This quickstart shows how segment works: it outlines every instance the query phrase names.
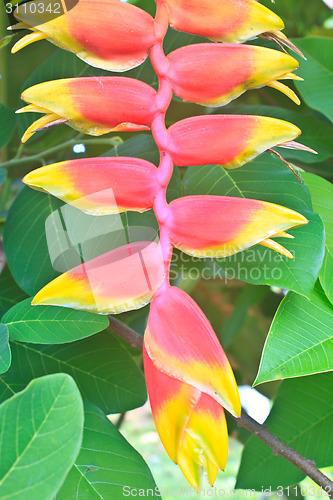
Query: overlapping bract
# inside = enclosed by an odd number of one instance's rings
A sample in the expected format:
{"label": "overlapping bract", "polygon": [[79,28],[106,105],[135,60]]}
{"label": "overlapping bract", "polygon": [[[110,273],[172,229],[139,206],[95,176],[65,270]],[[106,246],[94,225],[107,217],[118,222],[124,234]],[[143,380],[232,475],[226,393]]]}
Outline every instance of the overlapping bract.
{"label": "overlapping bract", "polygon": [[289,237],[283,232],[295,226],[307,224],[307,219],[297,212],[274,204],[256,200],[223,196],[204,196],[190,196],[174,200],[170,205],[170,212],[166,222],[166,226],[170,239],[174,245],[189,255],[201,257],[226,257],[248,248],[258,243],[272,248],[292,259],[292,255],[281,246],[269,238],[276,236]]}
{"label": "overlapping bract", "polygon": [[22,99],[31,104],[19,110],[19,112],[32,112],[47,113],[43,117],[33,123],[27,130],[22,138],[22,142],[28,140],[36,131],[64,122],[76,130],[95,136],[99,136],[114,131],[130,131],[149,130],[155,111],[155,90],[148,85],[138,80],[124,77],[83,77],[57,80],[38,84],[25,90],[22,94]]}
{"label": "overlapping bract", "polygon": [[115,0],[79,0],[76,6],[63,15],[57,15],[49,8],[53,4],[48,0],[34,0],[16,8],[15,17],[21,22],[13,28],[31,29],[32,33],[25,36],[13,46],[12,52],[16,52],[32,42],[43,39],[47,39],[59,47],[73,52],[81,59],[93,66],[112,71],[125,71],[140,64],[146,59],[149,49],[155,42],[153,19],[149,14],[135,6]]}
{"label": "overlapping bract", "polygon": [[141,212],[152,208],[155,199],[160,187],[157,180],[157,168],[149,162],[134,158],[119,157],[113,158],[99,157],[66,161],[40,168],[31,172],[24,177],[23,182],[31,187],[51,194],[86,213],[94,215],[102,215],[118,213],[129,210]]}
{"label": "overlapping bract", "polygon": [[148,392],[155,422],[162,441],[169,455],[180,467],[190,484],[198,489],[201,481],[201,469],[206,469],[211,485],[215,481],[218,469],[225,469],[228,452],[228,434],[222,405],[235,416],[240,416],[240,401],[236,383],[229,363],[208,321],[196,303],[183,291],[175,287],[170,287],[164,291],[155,295],[152,301],[148,324],[144,339],[144,361]]}
{"label": "overlapping bract", "polygon": [[79,309],[104,314],[117,314],[128,310],[137,309],[149,303],[154,293],[161,285],[164,279],[163,258],[159,245],[153,242],[137,242],[120,247],[73,268],[52,281],[39,291],[33,300],[32,304],[54,305]]}
{"label": "overlapping bract", "polygon": [[176,165],[182,166],[218,164],[226,168],[234,168],[239,167],[270,148],[287,143],[298,137],[301,132],[299,128],[289,122],[269,117],[246,115],[213,115],[211,116],[196,116],[179,121],[170,127],[169,132],[170,137],[167,147]]}
{"label": "overlapping bract", "polygon": [[[299,79],[293,72],[298,66],[297,60],[283,53],[260,47],[234,45],[257,36],[273,40],[297,50],[280,31],[285,26],[279,17],[255,0],[158,0],[156,20],[140,9],[117,0],[81,0],[67,15],[49,19],[44,13],[38,17],[16,11],[16,17],[22,21],[15,27],[32,29],[33,33],[24,37],[13,48],[14,52],[34,41],[46,38],[55,44],[74,53],[91,65],[110,70],[123,71],[143,62],[151,48],[151,61],[158,74],[160,86],[158,94],[152,87],[138,80],[116,77],[76,78],[43,83],[25,90],[22,97],[29,105],[21,110],[46,114],[30,126],[22,138],[23,143],[37,131],[63,122],[86,134],[99,135],[114,131],[152,130],[162,158],[159,168],[146,161],[130,158],[94,158],[61,162],[32,171],[23,181],[35,189],[46,191],[88,214],[103,215],[129,211],[144,211],[153,207],[163,233],[160,243],[141,241],[123,246],[73,268],[46,285],[33,299],[33,304],[61,305],[106,314],[114,314],[141,307],[152,300],[147,329],[144,338],[144,361],[147,384],[154,419],[162,441],[169,455],[179,466],[190,484],[198,489],[201,483],[201,471],[206,470],[210,485],[214,483],[218,470],[225,468],[228,452],[228,436],[223,407],[237,418],[241,411],[238,390],[230,364],[207,319],[193,300],[183,291],[169,284],[168,275],[171,243],[190,255],[215,257],[228,256],[257,244],[263,245],[292,258],[291,254],[270,237],[293,237],[284,231],[309,222],[301,214],[280,206],[250,199],[213,196],[191,196],[175,200],[168,205],[165,200],[166,180],[162,157],[169,156],[166,164],[179,166],[217,164],[227,168],[236,168],[275,146],[303,148],[293,141],[301,133],[297,127],[285,121],[259,116],[217,115],[188,118],[173,125],[167,130],[160,123],[155,127],[154,121],[164,117],[172,92],[184,100],[211,106],[226,104],[249,89],[266,85],[281,91],[298,104],[299,99],[290,88],[279,82],[285,79]],[[177,49],[166,57],[161,47],[154,51],[169,23],[174,28],[228,44],[205,43]]]}
{"label": "overlapping bract", "polygon": [[208,106],[219,106],[224,105],[242,94],[249,89],[261,87],[265,85],[278,89],[292,99],[296,104],[301,103],[296,95],[290,88],[277,80],[284,79],[301,79],[292,73],[299,65],[297,60],[282,52],[252,45],[220,44],[209,44],[203,43],[182,47],[167,55],[170,63],[166,76],[175,94],[185,100]]}
{"label": "overlapping bract", "polygon": [[157,0],[157,4],[162,4],[166,5],[169,13],[170,24],[174,29],[205,37],[214,41],[229,42],[244,42],[266,32],[274,32],[284,28],[284,24],[281,18],[264,6],[255,0],[208,0],[204,1],[200,0]]}

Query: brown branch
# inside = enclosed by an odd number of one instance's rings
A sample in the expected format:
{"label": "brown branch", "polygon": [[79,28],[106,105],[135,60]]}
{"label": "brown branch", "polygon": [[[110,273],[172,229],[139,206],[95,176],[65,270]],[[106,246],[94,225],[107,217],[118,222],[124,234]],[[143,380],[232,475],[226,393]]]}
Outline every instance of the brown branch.
{"label": "brown branch", "polygon": [[315,462],[306,458],[281,440],[268,429],[266,425],[260,424],[253,419],[242,409],[241,417],[235,420],[239,426],[245,428],[255,435],[272,449],[274,455],[280,455],[290,462],[303,472],[326,491],[329,498],[333,499],[333,482],[317,468]]}
{"label": "brown branch", "polygon": [[[238,426],[243,427],[255,435],[272,449],[274,455],[280,455],[293,464],[316,483],[321,486],[330,498],[333,499],[333,482],[317,468],[315,462],[306,458],[281,440],[276,436],[264,425],[260,424],[253,419],[242,409],[241,416],[236,419]],[[132,346],[140,350],[143,350],[143,337],[128,326],[112,316],[108,316],[110,320],[110,329],[116,334],[127,342]]]}
{"label": "brown branch", "polygon": [[143,351],[143,337],[128,326],[113,316],[109,315],[108,317],[110,322],[109,329],[124,340],[133,347],[139,350]]}

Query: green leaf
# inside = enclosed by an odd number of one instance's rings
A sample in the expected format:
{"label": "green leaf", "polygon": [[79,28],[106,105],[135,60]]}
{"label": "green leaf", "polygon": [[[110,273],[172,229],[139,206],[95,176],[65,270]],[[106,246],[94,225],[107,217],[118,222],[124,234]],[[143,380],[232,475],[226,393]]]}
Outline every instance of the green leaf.
{"label": "green leaf", "polygon": [[0,317],[2,317],[5,312],[13,306],[27,297],[27,295],[17,284],[13,278],[7,265],[0,275]]}
{"label": "green leaf", "polygon": [[21,288],[30,295],[34,295],[37,291],[58,275],[52,265],[49,254],[45,231],[45,227],[46,221],[51,214],[62,206],[63,203],[48,195],[34,191],[29,188],[24,188],[14,202],[9,211],[4,230],[4,247],[9,267],[12,273],[14,278]]}
{"label": "green leaf", "polygon": [[332,219],[333,207],[333,188],[332,184],[321,177],[305,172],[302,175],[310,191],[314,210],[318,212],[324,224],[325,232],[325,254],[322,267],[320,271],[319,278],[326,294],[333,304],[333,283],[332,279],[333,273],[333,223]]}
{"label": "green leaf", "polygon": [[20,286],[32,296],[45,285],[60,274],[84,262],[129,242],[145,239],[150,242],[156,239],[158,227],[156,219],[152,211],[143,213],[129,212],[101,217],[89,215],[46,194],[35,191],[26,187],[19,195],[11,207],[5,226],[4,235],[4,245],[9,267],[14,277]]}
{"label": "green leaf", "polygon": [[[285,381],[282,383],[270,414],[265,423],[271,432],[307,458],[315,461],[317,467],[321,468],[333,465],[333,452],[331,444],[333,439],[333,400],[332,396],[333,386],[333,372]],[[236,488],[260,490],[271,487],[273,491],[280,486],[284,487],[295,484],[304,478],[305,474],[292,464],[282,457],[274,455],[271,449],[255,436],[251,436],[245,444],[237,479]]]}
{"label": "green leaf", "polygon": [[308,106],[322,113],[333,122],[333,88],[332,84],[333,72],[333,60],[332,56],[333,50],[333,39],[325,38],[308,37],[296,40],[297,45],[307,58],[306,61],[298,57],[301,66],[297,72],[304,80],[303,82],[294,81],[298,91]]}
{"label": "green leaf", "polygon": [[57,374],[32,381],[25,390],[15,395],[0,406],[0,419],[2,431],[0,443],[0,487],[2,499],[52,500],[57,492],[71,467],[79,451],[82,439],[83,421],[83,407],[80,394],[72,378],[64,374]]}
{"label": "green leaf", "polygon": [[310,195],[305,183],[301,184],[283,164],[269,153],[265,153],[250,163],[238,169],[229,170],[216,166],[189,167],[183,179],[186,195],[205,194],[244,197],[266,201],[291,208],[305,215],[310,220],[309,224],[289,231],[295,238],[291,240],[276,238],[276,240],[294,254],[295,258],[291,260],[259,245],[225,259],[206,259],[205,266],[211,269],[211,275],[217,277],[236,278],[254,284],[265,284],[293,290],[301,294],[307,295],[312,291],[319,273],[324,253],[324,228],[319,216],[313,213]]}
{"label": "green leaf", "polygon": [[155,482],[147,465],[141,456],[125,439],[99,408],[87,402],[85,402],[85,421],[82,446],[80,453],[58,494],[56,500],[82,499],[96,500],[100,499],[123,498],[124,493],[132,492],[138,494],[139,490],[144,490],[146,496],[157,498]]}
{"label": "green leaf", "polygon": [[8,331],[7,327],[3,324],[0,324],[0,373],[4,373],[5,372],[9,369],[11,362],[11,352],[8,340]]}
{"label": "green leaf", "polygon": [[302,133],[297,141],[315,150],[319,154],[315,154],[304,151],[282,148],[279,150],[283,157],[289,161],[309,163],[317,163],[325,160],[333,156],[333,145],[332,138],[333,130],[332,126],[325,118],[321,119],[318,113],[310,112],[293,111],[275,106],[258,105],[258,106],[249,105],[237,106],[227,107],[226,112],[236,114],[244,114],[268,116],[288,121],[296,125],[301,129]]}
{"label": "green leaf", "polygon": [[0,103],[0,149],[8,144],[13,134],[15,128],[16,122],[16,116],[13,110],[4,105],[5,104]]}
{"label": "green leaf", "polygon": [[76,342],[57,345],[47,345],[25,344],[15,341],[11,341],[12,356],[13,360],[10,370],[1,379],[5,383],[15,378],[27,382],[36,377],[51,373],[64,372],[72,376],[75,380],[83,396],[94,404],[98,406],[106,413],[120,413],[143,405],[147,399],[144,376],[139,368],[126,349],[120,344],[115,336],[110,331],[106,331]]}
{"label": "green leaf", "polygon": [[79,340],[104,330],[108,327],[109,323],[107,316],[72,309],[63,307],[51,306],[32,306],[30,298],[11,308],[5,315],[2,321],[7,326],[10,338],[17,341],[44,344],[59,344]]}
{"label": "green leaf", "polygon": [[308,299],[290,291],[281,303],[275,316],[265,343],[258,373],[254,385],[269,381],[313,374],[333,370],[333,306],[327,299],[319,284],[310,295]]}

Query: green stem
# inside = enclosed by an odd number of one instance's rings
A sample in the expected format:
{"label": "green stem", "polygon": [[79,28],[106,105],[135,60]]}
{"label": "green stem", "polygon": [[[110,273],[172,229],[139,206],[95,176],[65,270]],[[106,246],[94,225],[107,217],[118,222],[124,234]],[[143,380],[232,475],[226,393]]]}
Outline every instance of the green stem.
{"label": "green stem", "polygon": [[[29,156],[22,158],[15,158],[1,164],[1,168],[8,168],[20,166],[32,161],[42,162],[44,158],[60,151],[68,147],[72,147],[79,142],[77,138],[76,138],[48,149],[37,154]],[[113,138],[103,139],[84,139],[86,140],[79,139],[83,143],[87,145],[103,145],[114,146],[118,145],[123,141],[118,137]],[[18,151],[17,157],[20,153]]]}

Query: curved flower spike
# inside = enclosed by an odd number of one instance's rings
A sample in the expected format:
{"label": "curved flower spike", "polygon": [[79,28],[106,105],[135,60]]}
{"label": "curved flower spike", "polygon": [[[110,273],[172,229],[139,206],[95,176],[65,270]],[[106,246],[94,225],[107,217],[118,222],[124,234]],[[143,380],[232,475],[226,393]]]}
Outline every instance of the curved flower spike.
{"label": "curved flower spike", "polygon": [[155,90],[147,84],[134,79],[123,77],[85,77],[64,79],[41,83],[27,89],[23,92],[21,98],[30,104],[16,112],[32,112],[47,113],[47,115],[34,122],[27,130],[22,138],[22,142],[26,142],[36,131],[61,123],[66,123],[73,128],[81,132],[96,136],[108,133],[112,131],[128,131],[149,130],[155,111]]}
{"label": "curved flower spike", "polygon": [[240,402],[237,387],[232,370],[223,350],[209,322],[197,304],[183,291],[175,287],[170,287],[163,291],[156,294],[152,300],[148,323],[144,338],[144,344],[148,354],[157,369],[170,377],[177,379],[198,389],[202,392],[212,397],[215,401],[223,406],[236,417],[240,415]]}
{"label": "curved flower spike", "polygon": [[84,310],[104,314],[116,314],[126,311],[140,308],[149,303],[154,293],[162,284],[164,277],[163,257],[159,245],[153,242],[136,242],[117,248],[72,269],[56,278],[39,291],[33,299],[32,304],[54,305]]}
{"label": "curved flower spike", "polygon": [[54,44],[66,50],[73,52],[81,59],[90,65],[111,71],[125,71],[142,63],[147,57],[149,48],[155,44],[153,19],[148,13],[135,6],[115,0],[79,0],[76,6],[62,15],[56,15],[50,11],[50,0],[36,0],[17,7],[14,14],[21,22],[13,26],[12,29],[23,28],[34,31],[20,39],[12,48],[13,53],[33,42],[42,39],[47,39]]}
{"label": "curved flower spike", "polygon": [[292,210],[271,203],[250,199],[233,197],[204,195],[202,196],[189,196],[172,201],[169,206],[169,215],[166,221],[167,230],[172,243],[181,250],[190,255],[201,257],[226,257],[248,248],[256,244],[260,244],[273,249],[292,259],[292,254],[269,238],[289,236],[282,232],[294,227],[307,224],[308,220],[302,215]]}
{"label": "curved flower spike", "polygon": [[[228,103],[242,94],[249,89],[257,88],[267,85],[278,89],[292,99],[296,104],[300,104],[298,97],[290,88],[277,81],[281,79],[292,79],[303,80],[292,73],[299,65],[298,61],[292,57],[282,52],[252,45],[220,44],[205,43],[185,46],[178,49],[168,55],[170,66],[166,76],[172,87],[174,93],[184,100],[207,106],[220,106]],[[201,77],[204,71],[205,78]]]}
{"label": "curved flower spike", "polygon": [[290,143],[302,133],[299,128],[288,122],[270,117],[247,115],[214,115],[210,116],[199,116],[185,119],[176,123],[169,128],[169,141],[167,147],[176,165],[183,166],[218,164],[226,168],[236,168],[241,166],[272,147]]}
{"label": "curved flower spike", "polygon": [[157,369],[144,348],[144,362],[146,382],[154,421],[162,442],[171,459],[178,464],[188,482],[198,490],[201,482],[202,469],[206,470],[210,485],[213,486],[219,469],[224,470],[227,461],[228,451],[228,432],[223,407],[212,398],[194,387],[173,377],[168,376]]}
{"label": "curved flower spike", "polygon": [[168,10],[170,24],[174,29],[205,37],[214,41],[233,42],[243,42],[247,40],[252,39],[264,32],[270,32],[283,29],[284,24],[280,17],[264,6],[255,0],[207,0],[203,2],[202,0],[157,0],[157,4],[165,4]]}
{"label": "curved flower spike", "polygon": [[94,215],[102,215],[118,213],[128,210],[142,212],[153,207],[153,203],[160,188],[156,177],[157,169],[152,163],[140,159],[121,157],[112,158],[100,157],[65,161],[40,168],[31,172],[24,177],[23,182],[31,187],[51,194],[86,213]]}

